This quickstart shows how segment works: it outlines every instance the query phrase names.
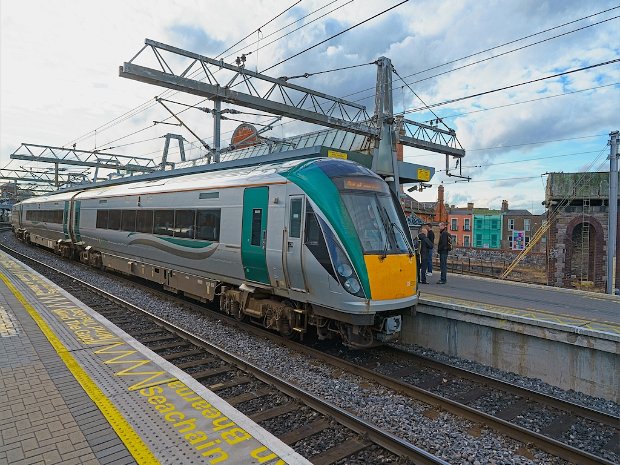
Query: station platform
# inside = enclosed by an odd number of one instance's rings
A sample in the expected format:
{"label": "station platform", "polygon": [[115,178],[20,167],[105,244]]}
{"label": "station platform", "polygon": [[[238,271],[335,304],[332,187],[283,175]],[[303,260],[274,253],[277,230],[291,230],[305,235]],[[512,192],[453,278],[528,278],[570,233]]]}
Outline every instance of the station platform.
{"label": "station platform", "polygon": [[480,277],[449,274],[447,285],[430,284],[421,288],[422,303],[432,304],[436,303],[451,304],[480,308],[503,315],[514,315],[539,321],[605,332],[620,335],[620,297],[605,294],[531,284],[527,284]]}
{"label": "station platform", "polygon": [[76,299],[28,267],[0,252],[0,464],[176,464],[311,464],[288,446],[253,422],[191,377],[157,355]]}
{"label": "station platform", "polygon": [[448,273],[447,283],[421,285],[416,315],[404,317],[401,342],[420,346],[524,376],[536,378],[563,389],[570,389],[620,403],[620,297],[603,294],[452,274]]}

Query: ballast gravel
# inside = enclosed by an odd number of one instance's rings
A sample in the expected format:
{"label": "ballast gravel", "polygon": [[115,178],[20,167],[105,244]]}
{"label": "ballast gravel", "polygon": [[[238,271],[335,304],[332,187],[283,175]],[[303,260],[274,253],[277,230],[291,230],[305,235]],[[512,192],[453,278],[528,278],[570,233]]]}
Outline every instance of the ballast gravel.
{"label": "ballast gravel", "polygon": [[[272,342],[225,325],[218,319],[193,311],[159,298],[119,280],[113,276],[58,257],[52,254],[18,242],[11,233],[0,233],[1,242],[25,254],[90,283],[193,332],[228,351],[241,355],[248,361],[265,369],[274,375],[289,381],[324,399],[453,464],[486,464],[507,465],[562,464],[566,462],[489,430],[443,412],[435,412],[428,405],[410,399],[382,386],[332,368],[318,361]],[[493,373],[536,390],[553,394],[604,411],[619,412],[618,405],[604,400],[590,398],[582,394],[558,389],[536,380],[498,371],[416,347],[404,347],[410,350],[473,370],[477,368],[489,374]],[[313,435],[307,443],[300,445],[307,457],[324,449],[323,445],[312,441]],[[324,440],[347,433],[336,428]],[[574,438],[583,443],[589,440],[587,435],[576,433]],[[278,403],[288,401],[284,397]],[[388,461],[375,463],[393,463]]]}

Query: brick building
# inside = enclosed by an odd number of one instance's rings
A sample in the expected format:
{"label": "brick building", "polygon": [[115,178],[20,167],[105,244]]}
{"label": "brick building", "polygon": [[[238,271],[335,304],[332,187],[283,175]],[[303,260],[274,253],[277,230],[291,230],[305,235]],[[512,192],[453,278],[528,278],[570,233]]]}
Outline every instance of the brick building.
{"label": "brick building", "polygon": [[[519,209],[509,209],[507,200],[503,200],[501,209],[502,215],[502,231],[501,248],[505,250],[513,250],[513,231],[522,231],[525,236],[525,247],[529,244],[530,240],[536,233],[542,225],[545,215],[533,215],[529,210]],[[533,252],[545,253],[546,248],[546,236],[534,246]]]}
{"label": "brick building", "polygon": [[[548,269],[548,284],[561,287],[586,287],[605,288],[606,278],[608,232],[609,172],[596,173],[550,173],[547,180],[545,200],[550,226],[547,243]],[[615,288],[620,287],[620,260],[616,260],[616,273]],[[620,257],[620,242],[616,237],[616,257]],[[620,230],[620,214],[617,221]]]}
{"label": "brick building", "polygon": [[474,203],[468,203],[466,208],[450,206],[447,211],[447,226],[449,233],[453,238],[453,245],[461,247],[472,247],[473,245],[472,235],[473,217],[473,213]]}

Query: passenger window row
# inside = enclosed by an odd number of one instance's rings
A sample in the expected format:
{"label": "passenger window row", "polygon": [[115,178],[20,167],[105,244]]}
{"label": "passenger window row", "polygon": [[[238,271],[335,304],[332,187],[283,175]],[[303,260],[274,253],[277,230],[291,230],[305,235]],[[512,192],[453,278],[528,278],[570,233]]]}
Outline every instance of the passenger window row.
{"label": "passenger window row", "polygon": [[118,230],[193,239],[219,241],[220,231],[221,210],[217,209],[201,210],[123,210],[101,209],[97,211],[96,228],[101,229]]}
{"label": "passenger window row", "polygon": [[42,222],[62,224],[63,222],[63,215],[64,211],[62,209],[58,210],[26,210],[26,221]]}

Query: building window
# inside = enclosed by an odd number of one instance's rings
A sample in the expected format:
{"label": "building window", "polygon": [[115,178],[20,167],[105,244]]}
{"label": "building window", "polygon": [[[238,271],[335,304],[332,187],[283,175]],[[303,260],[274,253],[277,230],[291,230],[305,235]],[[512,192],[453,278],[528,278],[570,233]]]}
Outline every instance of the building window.
{"label": "building window", "polygon": [[476,234],[475,237],[475,247],[482,247],[483,245],[483,235],[481,234]]}
{"label": "building window", "polygon": [[509,248],[510,249],[512,250],[513,244],[513,238],[512,234],[508,236]]}
{"label": "building window", "polygon": [[454,219],[451,219],[451,230],[454,231],[458,230],[458,220],[456,218],[452,218]]}
{"label": "building window", "polygon": [[514,219],[509,219],[508,222],[508,230],[514,230]]}
{"label": "building window", "polygon": [[451,242],[453,247],[459,246],[458,245],[458,239],[456,235],[451,235]]}
{"label": "building window", "polygon": [[525,219],[524,222],[524,230],[526,231],[530,231],[530,219]]}
{"label": "building window", "polygon": [[529,236],[525,236],[525,246],[527,246],[528,245],[530,241],[530,237]]}
{"label": "building window", "polygon": [[465,235],[464,237],[463,235],[464,244],[463,242],[464,247],[470,247],[471,245],[470,241],[470,237],[469,235]]}
{"label": "building window", "polygon": [[464,220],[464,230],[466,231],[470,231],[471,226],[470,225],[470,220],[471,219],[467,218],[465,219]]}

